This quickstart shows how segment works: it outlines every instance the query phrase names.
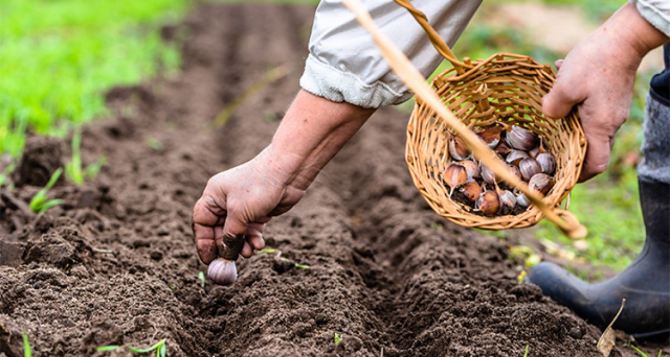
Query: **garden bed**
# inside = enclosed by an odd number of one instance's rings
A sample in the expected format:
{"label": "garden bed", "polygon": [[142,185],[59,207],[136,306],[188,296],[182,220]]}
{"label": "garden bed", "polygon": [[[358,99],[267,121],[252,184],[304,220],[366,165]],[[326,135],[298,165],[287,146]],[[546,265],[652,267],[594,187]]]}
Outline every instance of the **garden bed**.
{"label": "garden bed", "polygon": [[[537,287],[517,283],[520,265],[510,257],[505,241],[455,226],[435,216],[413,187],[403,161],[406,116],[391,109],[379,112],[319,177],[302,202],[289,213],[270,222],[266,236],[267,244],[301,265],[300,269],[282,263],[273,251],[241,261],[239,281],[231,287],[202,286],[197,274],[207,269],[196,258],[190,226],[190,209],[210,175],[251,158],[267,143],[298,86],[313,9],[305,6],[201,5],[181,24],[163,32],[174,40],[183,41],[183,72],[176,78],[158,79],[137,87],[111,89],[106,98],[113,115],[84,128],[82,154],[88,163],[104,156],[107,163],[95,180],[80,187],[60,183],[51,194],[66,202],[42,215],[34,215],[20,202],[27,202],[37,189],[27,183],[53,164],[54,153],[62,152],[65,161],[68,143],[33,137],[25,152],[34,159],[15,176],[16,190],[3,190],[0,200],[0,355],[23,356],[21,337],[25,332],[38,355],[107,355],[95,348],[104,345],[149,345],[165,338],[170,356],[302,356],[331,354],[370,356],[457,356],[522,356],[527,345],[530,356],[597,356],[598,330],[543,296]],[[269,69],[287,64],[294,68],[290,75],[248,98],[222,127],[215,127],[212,119]]]}

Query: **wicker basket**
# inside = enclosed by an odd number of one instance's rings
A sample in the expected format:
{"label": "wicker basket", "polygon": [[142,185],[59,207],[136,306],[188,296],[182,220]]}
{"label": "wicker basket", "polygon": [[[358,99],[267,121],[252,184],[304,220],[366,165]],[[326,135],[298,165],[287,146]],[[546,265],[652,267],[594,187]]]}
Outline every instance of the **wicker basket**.
{"label": "wicker basket", "polygon": [[[417,98],[407,129],[406,160],[413,181],[430,206],[440,215],[462,226],[496,230],[532,226],[544,217],[548,217],[572,237],[583,237],[587,232],[573,215],[559,207],[578,180],[586,150],[586,140],[577,115],[574,111],[564,119],[546,119],[541,112],[541,99],[550,89],[555,78],[551,67],[537,63],[529,56],[501,53],[479,61],[459,61],[438,34],[429,24],[425,16],[406,0],[394,0],[400,5],[408,9],[426,32],[436,50],[454,66],[439,75],[432,81],[432,93],[422,92],[421,84],[414,82],[413,73],[402,74],[413,70],[401,67],[410,65],[398,57],[403,55],[393,47],[373,25],[359,15],[359,20],[371,33],[392,67],[415,93]],[[456,133],[465,141],[475,157],[490,168],[507,183],[525,193],[535,205],[520,214],[489,217],[476,214],[462,204],[451,199],[441,177],[449,163],[448,141]],[[472,132],[497,122],[520,125],[539,135],[545,149],[555,155],[557,167],[554,177],[556,183],[544,198],[529,191],[526,184],[505,172],[506,165]],[[434,100],[434,92],[449,110],[445,111]]]}

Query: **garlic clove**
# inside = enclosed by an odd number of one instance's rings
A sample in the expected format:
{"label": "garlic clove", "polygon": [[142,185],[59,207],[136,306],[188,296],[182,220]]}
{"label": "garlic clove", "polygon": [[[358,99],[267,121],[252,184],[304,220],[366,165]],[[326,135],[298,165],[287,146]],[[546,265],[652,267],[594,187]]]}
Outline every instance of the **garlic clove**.
{"label": "garlic clove", "polygon": [[522,178],[522,176],[520,170],[517,166],[509,165],[508,167],[511,173],[521,180]]}
{"label": "garlic clove", "polygon": [[517,125],[513,125],[506,135],[506,141],[512,148],[520,150],[527,151],[531,150],[538,145],[538,137],[534,133],[529,130]]}
{"label": "garlic clove", "polygon": [[448,166],[443,175],[444,182],[451,188],[450,194],[456,188],[462,185],[467,182],[468,178],[467,172],[464,166],[457,164],[453,163]]}
{"label": "garlic clove", "polygon": [[536,174],[542,172],[542,170],[540,166],[536,160],[531,158],[527,158],[519,161],[519,167],[522,178],[527,181]]}
{"label": "garlic clove", "polygon": [[504,190],[499,193],[500,209],[499,213],[503,215],[512,213],[516,205],[517,201],[516,196],[512,192],[507,190]]}
{"label": "garlic clove", "polygon": [[480,171],[481,177],[484,181],[485,182],[489,184],[495,184],[496,182],[496,176],[494,172],[484,165],[480,165]]}
{"label": "garlic clove", "polygon": [[495,215],[498,211],[500,207],[500,201],[498,195],[495,191],[487,191],[482,193],[481,193],[475,204],[475,209],[479,211],[483,214],[489,216]]}
{"label": "garlic clove", "polygon": [[209,264],[207,272],[207,277],[211,280],[217,284],[224,285],[229,285],[233,283],[237,280],[237,269],[235,261],[230,261],[223,258],[217,258]]}
{"label": "garlic clove", "polygon": [[512,149],[508,155],[506,156],[505,161],[510,164],[517,165],[518,165],[520,161],[529,157],[529,155],[524,151],[520,150]]}
{"label": "garlic clove", "polygon": [[523,208],[525,208],[529,207],[531,203],[530,201],[525,194],[521,193],[520,192],[517,196],[516,194],[516,199],[517,205]]}
{"label": "garlic clove", "polygon": [[554,180],[548,175],[544,173],[537,173],[529,179],[528,185],[530,189],[542,193],[540,194],[546,195],[551,189],[554,185]]}
{"label": "garlic clove", "polygon": [[470,204],[475,203],[479,197],[482,191],[481,186],[475,181],[469,181],[463,185],[459,188],[459,192],[463,195]]}
{"label": "garlic clove", "polygon": [[536,158],[538,154],[542,153],[543,152],[540,145],[528,151],[529,156],[533,158]]}
{"label": "garlic clove", "polygon": [[540,166],[541,167],[541,171],[549,175],[555,174],[554,173],[556,169],[556,162],[552,154],[548,153],[544,152],[546,153],[541,153],[537,155],[536,160]]}
{"label": "garlic clove", "polygon": [[491,148],[496,148],[501,140],[501,135],[504,128],[497,126],[492,126],[478,133],[478,134],[483,141]]}
{"label": "garlic clove", "polygon": [[479,167],[474,161],[470,160],[464,160],[457,163],[461,165],[462,165],[466,170],[468,177],[468,179],[475,179],[480,178],[480,171]]}
{"label": "garlic clove", "polygon": [[502,142],[498,144],[495,149],[496,153],[501,157],[504,158],[513,150],[504,142]]}
{"label": "garlic clove", "polygon": [[458,161],[466,159],[470,156],[470,152],[463,140],[455,136],[451,136],[453,137],[449,140],[448,149],[450,155],[453,159]]}

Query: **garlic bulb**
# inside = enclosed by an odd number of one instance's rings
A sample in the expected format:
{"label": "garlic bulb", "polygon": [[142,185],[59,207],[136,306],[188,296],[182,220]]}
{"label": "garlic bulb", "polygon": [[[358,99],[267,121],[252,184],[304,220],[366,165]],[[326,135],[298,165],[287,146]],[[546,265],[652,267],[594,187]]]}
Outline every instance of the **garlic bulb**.
{"label": "garlic bulb", "polygon": [[536,147],[538,143],[538,137],[534,133],[529,130],[519,126],[513,125],[506,135],[506,141],[512,148],[525,151],[528,151]]}
{"label": "garlic bulb", "polygon": [[555,172],[556,168],[556,162],[553,156],[549,153],[541,153],[537,155],[536,160],[540,166],[542,171],[543,172],[549,175],[551,175]]}
{"label": "garlic bulb", "polygon": [[209,264],[207,273],[207,277],[214,282],[221,285],[229,285],[233,283],[237,280],[237,269],[235,261],[231,261],[223,258],[217,258]]}
{"label": "garlic bulb", "polygon": [[540,166],[536,160],[531,158],[527,158],[519,161],[519,168],[523,179],[527,181],[536,174],[542,172],[542,170]]}

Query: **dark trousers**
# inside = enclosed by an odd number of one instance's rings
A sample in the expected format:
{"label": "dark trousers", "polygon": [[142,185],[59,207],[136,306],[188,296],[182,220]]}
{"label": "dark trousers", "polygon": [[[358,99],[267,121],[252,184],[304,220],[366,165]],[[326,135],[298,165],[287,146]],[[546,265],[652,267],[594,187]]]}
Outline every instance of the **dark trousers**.
{"label": "dark trousers", "polygon": [[654,99],[658,100],[666,104],[666,105],[670,105],[670,44],[664,46],[664,50],[665,70],[652,78],[650,86],[651,88],[650,92]]}
{"label": "dark trousers", "polygon": [[665,70],[652,78],[650,85],[650,93],[647,99],[647,105],[644,126],[644,138],[642,148],[643,157],[638,169],[639,176],[645,179],[663,183],[670,184],[670,45],[664,46]]}

